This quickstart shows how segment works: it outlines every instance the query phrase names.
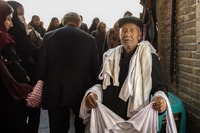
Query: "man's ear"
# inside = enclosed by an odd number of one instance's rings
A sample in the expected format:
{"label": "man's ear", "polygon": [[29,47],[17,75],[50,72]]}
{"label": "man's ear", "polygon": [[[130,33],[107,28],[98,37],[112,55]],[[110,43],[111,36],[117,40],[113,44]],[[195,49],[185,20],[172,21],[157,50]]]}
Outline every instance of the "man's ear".
{"label": "man's ear", "polygon": [[77,28],[80,28],[81,26],[81,22],[77,23]]}
{"label": "man's ear", "polygon": [[140,36],[139,34],[138,40],[142,40],[142,32],[140,30]]}

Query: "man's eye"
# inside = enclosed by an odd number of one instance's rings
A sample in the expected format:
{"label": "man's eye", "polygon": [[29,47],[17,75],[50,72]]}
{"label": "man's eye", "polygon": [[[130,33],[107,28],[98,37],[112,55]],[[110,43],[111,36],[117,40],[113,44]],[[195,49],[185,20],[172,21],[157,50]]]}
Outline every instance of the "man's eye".
{"label": "man's eye", "polygon": [[131,29],[130,32],[134,32],[134,29]]}
{"label": "man's eye", "polygon": [[127,32],[127,29],[122,29],[122,32]]}

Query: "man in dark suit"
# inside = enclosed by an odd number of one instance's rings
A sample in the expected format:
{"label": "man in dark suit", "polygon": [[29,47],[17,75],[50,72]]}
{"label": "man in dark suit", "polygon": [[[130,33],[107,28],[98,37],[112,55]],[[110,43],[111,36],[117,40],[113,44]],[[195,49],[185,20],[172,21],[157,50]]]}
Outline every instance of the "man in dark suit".
{"label": "man in dark suit", "polygon": [[76,133],[83,133],[85,126],[84,126],[81,118],[79,118],[79,114],[80,104],[86,90],[96,83],[99,70],[99,64],[96,45],[96,40],[90,35],[83,31],[79,29],[81,22],[80,16],[77,13],[71,12],[64,16],[63,21],[64,27],[55,30],[47,33],[44,36],[43,43],[41,47],[38,62],[36,69],[36,74],[38,78],[44,81],[43,91],[42,98],[42,109],[48,109],[50,126],[50,133],[66,133],[69,129],[70,109],[74,112],[75,116],[75,120],[74,124]]}

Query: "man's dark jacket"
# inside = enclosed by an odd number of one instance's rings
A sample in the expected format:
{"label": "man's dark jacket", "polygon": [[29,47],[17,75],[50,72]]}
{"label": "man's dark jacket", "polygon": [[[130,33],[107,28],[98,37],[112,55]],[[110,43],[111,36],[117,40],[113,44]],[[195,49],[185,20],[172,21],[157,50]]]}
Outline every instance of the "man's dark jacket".
{"label": "man's dark jacket", "polygon": [[81,104],[80,103],[86,90],[96,83],[99,70],[99,64],[96,45],[96,40],[92,36],[77,28],[73,26],[66,26],[51,32],[46,33],[44,36],[43,43],[40,50],[39,55],[38,63],[36,69],[36,74],[37,78],[44,81],[43,93],[42,98],[42,106],[45,110],[45,108],[59,107],[67,105]]}

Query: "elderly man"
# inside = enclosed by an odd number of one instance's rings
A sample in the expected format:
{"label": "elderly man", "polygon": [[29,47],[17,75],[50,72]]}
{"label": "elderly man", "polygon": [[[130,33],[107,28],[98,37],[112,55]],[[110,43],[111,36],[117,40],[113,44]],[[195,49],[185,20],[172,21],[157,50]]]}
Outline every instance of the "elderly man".
{"label": "elderly man", "polygon": [[79,110],[81,102],[86,90],[92,86],[96,83],[99,71],[99,65],[95,38],[83,31],[79,29],[81,22],[80,16],[74,12],[68,12],[63,18],[64,27],[52,31],[45,34],[44,37],[43,43],[41,47],[40,52],[38,63],[36,70],[36,75],[38,80],[44,81],[43,91],[42,98],[42,109],[48,109],[49,118],[50,126],[50,133],[67,133],[69,129],[70,125],[70,110],[72,110],[75,115],[75,120],[74,125],[76,133],[84,133],[84,125],[81,118],[79,118]]}
{"label": "elderly man", "polygon": [[[86,93],[82,103],[81,113],[81,117],[85,118],[83,108],[84,104],[87,108],[87,109],[96,108],[98,104],[97,101],[98,100],[110,110],[125,120],[128,120],[149,104],[150,96],[154,96],[155,92],[161,91],[167,95],[167,87],[164,82],[164,78],[161,73],[160,63],[155,49],[151,45],[148,41],[140,41],[142,36],[142,21],[135,17],[131,16],[122,17],[118,22],[120,30],[120,37],[121,45],[113,49],[108,50],[104,55],[103,60],[103,67],[101,72],[99,75],[100,84],[96,84],[95,86],[91,87],[89,91]],[[162,97],[156,95],[153,99],[154,103],[152,104],[152,108],[162,114],[166,109],[166,100]]]}

